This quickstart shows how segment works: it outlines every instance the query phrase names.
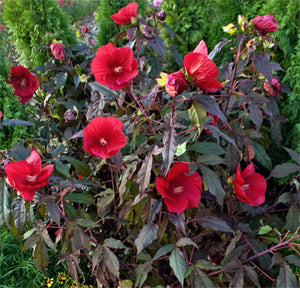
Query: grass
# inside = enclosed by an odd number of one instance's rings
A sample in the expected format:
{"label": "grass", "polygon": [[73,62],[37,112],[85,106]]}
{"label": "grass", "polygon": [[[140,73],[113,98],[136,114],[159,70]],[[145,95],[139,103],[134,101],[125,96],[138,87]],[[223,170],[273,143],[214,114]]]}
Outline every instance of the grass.
{"label": "grass", "polygon": [[45,274],[37,269],[34,265],[30,250],[22,252],[23,242],[15,237],[12,233],[7,230],[6,228],[2,227],[0,231],[0,288],[25,288],[29,287],[33,288],[37,287],[37,288],[41,287],[41,284],[44,280]]}

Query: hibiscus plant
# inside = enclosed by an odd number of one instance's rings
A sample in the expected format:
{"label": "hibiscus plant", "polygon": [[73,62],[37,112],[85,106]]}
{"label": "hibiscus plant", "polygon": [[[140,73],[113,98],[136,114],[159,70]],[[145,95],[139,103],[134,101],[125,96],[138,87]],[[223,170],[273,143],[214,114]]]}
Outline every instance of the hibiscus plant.
{"label": "hibiscus plant", "polygon": [[[159,35],[167,15],[157,7],[152,7],[149,15],[141,15],[134,1],[110,17],[117,25],[127,27],[116,36],[115,42],[104,45],[98,49],[82,44],[66,47],[57,40],[47,49],[53,59],[32,71],[22,66],[12,67],[6,81],[13,86],[16,95],[24,105],[34,104],[37,112],[29,121],[5,120],[1,125],[35,125],[39,131],[37,137],[23,141],[1,153],[1,173],[0,223],[25,240],[24,249],[33,249],[33,257],[38,268],[46,272],[49,261],[48,248],[57,252],[59,263],[66,262],[71,278],[99,287],[247,287],[297,287],[299,275],[299,239],[300,192],[299,177],[300,165],[299,154],[287,147],[281,148],[292,160],[274,167],[268,151],[282,142],[280,123],[287,120],[280,114],[278,105],[287,88],[280,82],[281,66],[271,60],[276,42],[273,33],[280,27],[273,15],[258,16],[250,21],[239,15],[238,23],[226,26],[231,39],[224,39],[210,52],[202,38],[194,50],[185,55],[169,49]],[[216,65],[214,58],[225,45],[231,46],[233,62]],[[178,64],[178,71],[171,71],[169,57],[175,57]],[[286,184],[281,187],[274,178],[287,177]],[[119,42],[127,44],[119,48]],[[166,27],[172,36],[171,27]]]}

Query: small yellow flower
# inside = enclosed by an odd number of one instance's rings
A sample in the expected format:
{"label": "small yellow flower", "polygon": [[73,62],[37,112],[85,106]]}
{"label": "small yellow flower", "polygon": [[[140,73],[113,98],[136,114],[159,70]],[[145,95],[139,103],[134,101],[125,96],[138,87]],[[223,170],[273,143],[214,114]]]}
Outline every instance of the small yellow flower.
{"label": "small yellow flower", "polygon": [[53,283],[53,278],[47,278],[47,287],[51,287]]}
{"label": "small yellow flower", "polygon": [[236,27],[233,23],[229,23],[227,26],[223,26],[223,31],[231,35],[232,35],[236,32],[237,28]]}

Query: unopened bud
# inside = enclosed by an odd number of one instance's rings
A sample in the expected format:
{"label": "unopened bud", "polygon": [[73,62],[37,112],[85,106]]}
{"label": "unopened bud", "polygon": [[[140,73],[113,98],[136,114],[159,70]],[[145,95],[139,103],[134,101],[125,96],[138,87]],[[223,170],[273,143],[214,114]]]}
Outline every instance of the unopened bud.
{"label": "unopened bud", "polygon": [[165,10],[163,10],[159,11],[156,15],[156,16],[159,20],[164,21],[166,18],[168,14],[167,13]]}
{"label": "unopened bud", "polygon": [[65,111],[64,115],[64,119],[67,123],[67,121],[72,121],[76,120],[77,116],[77,112],[76,111],[72,109],[69,109]]}
{"label": "unopened bud", "polygon": [[233,177],[230,177],[227,179],[227,183],[231,185],[234,181]]}

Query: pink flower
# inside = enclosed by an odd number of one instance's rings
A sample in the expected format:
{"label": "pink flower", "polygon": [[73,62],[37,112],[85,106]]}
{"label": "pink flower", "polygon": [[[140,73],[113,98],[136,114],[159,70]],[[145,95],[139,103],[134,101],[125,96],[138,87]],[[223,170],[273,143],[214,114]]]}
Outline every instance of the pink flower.
{"label": "pink flower", "polygon": [[280,95],[281,88],[281,84],[280,83],[276,78],[272,78],[272,85],[270,86],[268,82],[265,82],[264,85],[265,90],[271,94],[272,96],[276,96]]}
{"label": "pink flower", "polygon": [[153,0],[153,5],[156,7],[160,6],[163,2],[163,0]]}
{"label": "pink flower", "polygon": [[59,6],[63,6],[64,4],[64,0],[59,0]]}
{"label": "pink flower", "polygon": [[138,4],[137,2],[134,2],[130,3],[125,7],[119,10],[118,13],[113,14],[111,17],[117,25],[118,24],[124,26],[131,24],[132,18],[136,18],[137,16]]}
{"label": "pink flower", "polygon": [[3,32],[5,32],[5,25],[3,24],[1,25],[0,26],[0,30]]}
{"label": "pink flower", "polygon": [[0,110],[0,121],[1,121],[3,114]]}
{"label": "pink flower", "polygon": [[47,165],[42,168],[42,162],[41,158],[39,154],[36,150],[32,150],[31,155],[24,161],[20,161],[12,162],[6,165],[5,170],[9,182],[12,187],[17,190],[24,199],[30,201],[34,198],[35,192],[38,189],[49,184],[48,178],[52,175],[54,169],[54,165]]}
{"label": "pink flower", "polygon": [[202,39],[194,51],[187,54],[184,59],[184,66],[188,73],[193,79],[195,84],[200,88],[208,92],[215,92],[219,89],[225,87],[215,79],[219,74],[216,64],[208,58],[208,54],[206,44]]}
{"label": "pink flower", "polygon": [[188,87],[188,84],[185,78],[185,76],[181,71],[177,71],[168,75],[167,78],[165,86],[166,90],[170,95],[174,97],[178,95],[183,93]]}
{"label": "pink flower", "polygon": [[109,158],[119,153],[120,149],[126,145],[126,138],[122,131],[124,125],[120,120],[115,117],[96,117],[90,121],[84,130],[83,145],[85,151],[94,157]]}
{"label": "pink flower", "polygon": [[124,47],[118,48],[111,43],[109,43],[101,47],[97,50],[96,56],[93,60],[91,64],[91,69],[97,81],[101,84],[105,85],[114,90],[118,90],[125,87],[129,85],[131,79],[138,75],[137,60],[133,56],[133,51],[128,47]]}
{"label": "pink flower", "polygon": [[267,34],[269,32],[274,32],[278,30],[279,28],[279,24],[278,26],[277,21],[272,14],[267,14],[269,15],[259,16],[258,16],[252,19],[256,30],[263,35]]}
{"label": "pink flower", "polygon": [[32,99],[34,92],[38,89],[39,85],[39,81],[37,76],[29,71],[28,69],[23,66],[13,66],[12,65],[11,70],[10,80],[7,80],[7,83],[13,86],[14,90],[15,88],[14,94],[19,97],[20,102],[23,104],[28,102]]}
{"label": "pink flower", "polygon": [[82,25],[81,28],[82,33],[85,34],[89,31],[89,29],[87,25]]}
{"label": "pink flower", "polygon": [[60,60],[60,61],[64,60],[65,54],[65,48],[63,44],[56,42],[55,42],[51,44],[51,51],[55,59]]}
{"label": "pink flower", "polygon": [[197,207],[199,204],[201,198],[202,188],[202,180],[199,174],[195,172],[189,176],[189,164],[182,162],[178,162],[170,169],[167,177],[156,177],[156,186],[157,190],[163,197],[169,211],[178,213],[182,212],[188,208]]}
{"label": "pink flower", "polygon": [[244,170],[241,174],[240,163],[237,168],[234,182],[234,186],[236,193],[236,197],[241,201],[249,205],[254,206],[263,204],[265,201],[265,197],[267,186],[266,180],[263,176],[258,173],[255,173],[255,168],[252,161]]}

